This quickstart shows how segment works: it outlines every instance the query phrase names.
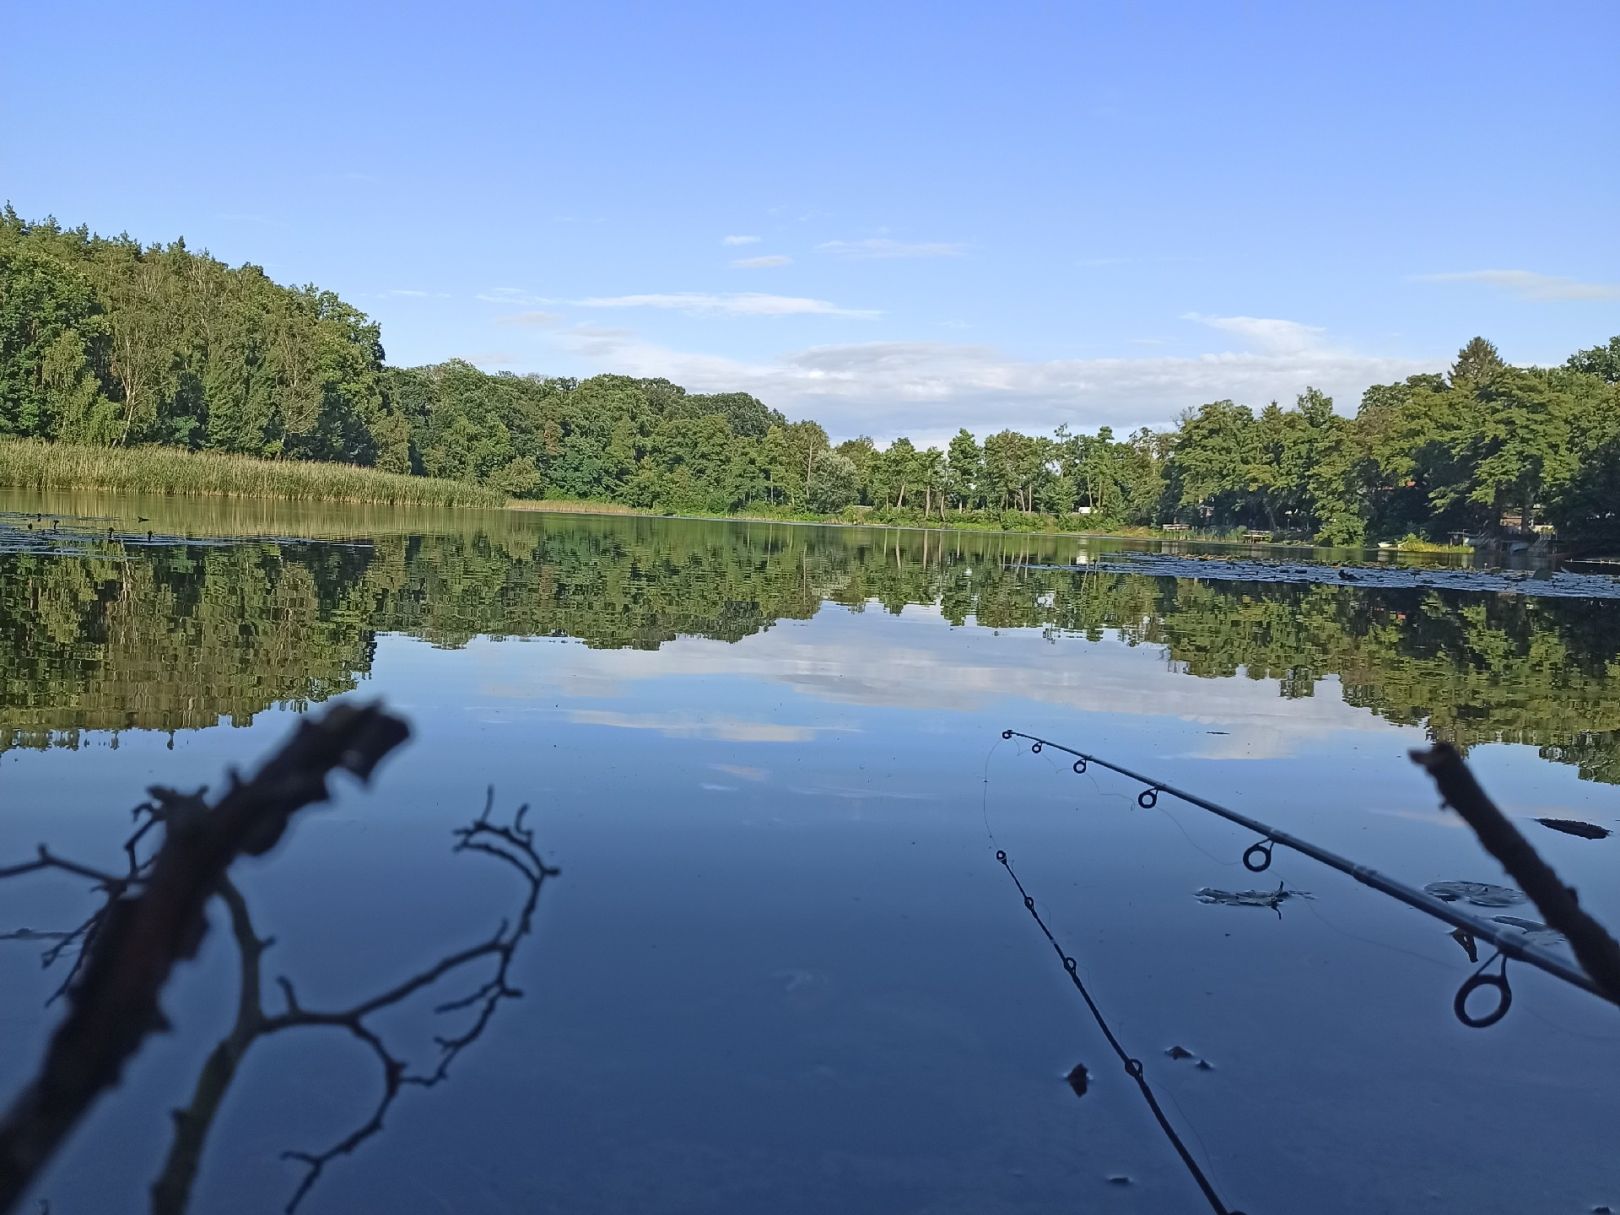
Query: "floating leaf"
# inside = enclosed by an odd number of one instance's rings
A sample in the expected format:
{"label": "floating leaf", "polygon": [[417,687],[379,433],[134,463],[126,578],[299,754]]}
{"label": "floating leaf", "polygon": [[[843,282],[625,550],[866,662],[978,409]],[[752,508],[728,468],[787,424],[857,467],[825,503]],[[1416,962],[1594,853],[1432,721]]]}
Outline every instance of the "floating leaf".
{"label": "floating leaf", "polygon": [[1540,817],[1534,820],[1546,827],[1563,833],[1587,839],[1604,839],[1613,833],[1606,828],[1578,820],[1544,817]]}
{"label": "floating leaf", "polygon": [[1460,945],[1468,956],[1470,962],[1477,964],[1479,960],[1476,940],[1473,934],[1461,928],[1455,928],[1448,935]]}
{"label": "floating leaf", "polygon": [[1524,903],[1527,897],[1516,889],[1485,883],[1459,880],[1429,883],[1424,888],[1425,892],[1445,902],[1463,901],[1474,905],[1488,907],[1506,907]]}
{"label": "floating leaf", "polygon": [[1257,907],[1277,910],[1282,903],[1292,898],[1312,898],[1308,892],[1284,889],[1280,884],[1278,889],[1267,891],[1255,890],[1229,891],[1208,887],[1200,888],[1195,894],[1199,901],[1206,904],[1245,907]]}
{"label": "floating leaf", "polygon": [[1564,934],[1541,922],[1513,916],[1501,915],[1492,917],[1492,921],[1519,930],[1532,943],[1538,945],[1557,945],[1567,942]]}
{"label": "floating leaf", "polygon": [[1077,1063],[1065,1077],[1068,1084],[1077,1097],[1082,1097],[1087,1093],[1089,1082],[1089,1072],[1083,1063]]}
{"label": "floating leaf", "polygon": [[1164,1053],[1172,1060],[1179,1060],[1193,1058],[1193,1053],[1178,1044],[1167,1049]]}

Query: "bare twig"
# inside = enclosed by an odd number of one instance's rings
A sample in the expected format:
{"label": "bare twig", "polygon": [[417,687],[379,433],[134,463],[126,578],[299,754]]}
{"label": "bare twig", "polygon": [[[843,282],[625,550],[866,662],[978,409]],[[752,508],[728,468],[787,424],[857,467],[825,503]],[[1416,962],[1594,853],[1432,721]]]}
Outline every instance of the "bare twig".
{"label": "bare twig", "polygon": [[365,781],[382,758],[408,737],[408,726],[377,708],[338,704],[319,719],[306,719],[250,782],[233,775],[228,790],[210,807],[201,797],[154,787],[148,818],[164,823],[164,841],[148,864],[137,860],[136,845],[152,824],[144,822],[126,846],[131,872],[117,876],[57,858],[42,847],[35,860],[0,870],[0,878],[55,869],[89,879],[108,894],[108,904],[86,932],[79,974],[68,992],[68,1012],[52,1038],[38,1073],[0,1119],[0,1213],[14,1210],[22,1194],[99,1095],[117,1083],[124,1065],[151,1032],[167,1026],[158,1001],[174,965],[195,954],[206,928],[205,910],[235,859],[264,853],[279,840],[294,812],[328,797],[327,776],[344,767]]}
{"label": "bare twig", "polygon": [[[336,1143],[320,1151],[287,1151],[283,1157],[303,1165],[305,1173],[285,1210],[292,1215],[331,1162],[353,1152],[383,1129],[385,1118],[405,1086],[431,1087],[447,1080],[451,1066],[462,1051],[482,1035],[500,1004],[523,994],[509,981],[516,949],[529,934],[544,879],[559,872],[543,862],[534,847],[532,831],[522,825],[528,806],[520,807],[509,826],[491,821],[494,793],[489,790],[483,812],[475,822],[456,831],[456,852],[480,852],[497,858],[519,873],[527,890],[515,922],[504,922],[490,939],[446,957],[385,992],[340,1011],[320,1011],[303,1008],[290,981],[279,979],[287,1009],[263,1023],[264,1035],[299,1028],[335,1028],[346,1032],[364,1045],[377,1060],[381,1081],[381,1091],[368,1119]],[[366,1022],[373,1013],[397,1005],[462,970],[487,959],[493,961],[495,972],[468,995],[441,1002],[433,1011],[441,1015],[476,1009],[463,1032],[435,1037],[439,1057],[430,1070],[414,1074]]]}
{"label": "bare twig", "polygon": [[1577,961],[1610,1000],[1620,1004],[1620,943],[1597,921],[1581,908],[1575,891],[1566,885],[1486,794],[1454,746],[1443,741],[1426,750],[1411,751],[1412,760],[1428,772],[1445,800],[1466,821],[1484,846],[1536,905],[1546,923],[1568,939]]}

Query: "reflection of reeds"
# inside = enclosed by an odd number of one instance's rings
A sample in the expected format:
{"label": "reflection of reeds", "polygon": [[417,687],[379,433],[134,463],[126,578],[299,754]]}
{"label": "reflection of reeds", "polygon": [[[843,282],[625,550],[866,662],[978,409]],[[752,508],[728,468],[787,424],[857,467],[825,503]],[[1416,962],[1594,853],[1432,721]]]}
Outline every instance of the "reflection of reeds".
{"label": "reflection of reeds", "polygon": [[504,498],[493,491],[460,482],[387,473],[372,469],[333,463],[258,459],[240,455],[149,447],[119,449],[48,443],[26,439],[0,441],[0,484],[43,490],[102,489],[176,496],[212,496],[444,506],[503,506]]}

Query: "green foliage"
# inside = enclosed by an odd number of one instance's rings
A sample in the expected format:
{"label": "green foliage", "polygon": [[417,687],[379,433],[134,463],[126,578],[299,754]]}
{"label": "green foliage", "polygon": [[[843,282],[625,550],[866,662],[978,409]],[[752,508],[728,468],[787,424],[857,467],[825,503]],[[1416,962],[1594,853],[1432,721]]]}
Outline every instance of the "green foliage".
{"label": "green foliage", "polygon": [[1511,368],[1483,337],[1466,343],[1448,373],[1368,388],[1354,419],[1335,413],[1332,400],[1308,386],[1291,407],[1216,401],[1186,412],[1170,433],[1078,434],[1061,425],[1051,437],[1006,429],[980,440],[961,429],[942,452],[899,437],[882,449],[863,436],[832,447],[819,423],[789,420],[747,393],[695,394],[665,380],[602,375],[583,380],[486,373],[461,360],[412,369],[386,368],[378,325],[331,292],[275,284],[255,265],[232,268],[177,241],[165,247],[26,221],[0,210],[0,435],[119,447],[162,445],[201,451],[340,463],[466,483],[512,498],[604,501],[661,513],[783,512],[822,517],[857,508],[923,521],[1002,519],[1009,528],[1192,525],[1215,533],[1254,530],[1345,545],[1417,531],[1433,538],[1550,523],[1582,543],[1620,548],[1620,337],[1575,354],[1560,370]]}
{"label": "green foliage", "polygon": [[1569,370],[1582,374],[1595,376],[1609,384],[1620,384],[1620,334],[1603,344],[1578,352],[1569,359],[1566,365]]}

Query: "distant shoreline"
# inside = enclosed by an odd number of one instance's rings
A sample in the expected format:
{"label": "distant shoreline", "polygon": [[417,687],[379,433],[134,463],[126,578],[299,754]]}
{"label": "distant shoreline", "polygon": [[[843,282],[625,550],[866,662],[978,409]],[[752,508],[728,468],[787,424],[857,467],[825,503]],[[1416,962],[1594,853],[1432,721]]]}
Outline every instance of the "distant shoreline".
{"label": "distant shoreline", "polygon": [[[1142,527],[1117,530],[1079,530],[1042,528],[1007,529],[972,523],[930,525],[847,518],[789,518],[759,513],[715,514],[668,513],[634,508],[618,503],[555,499],[513,499],[505,505],[509,511],[546,514],[720,522],[766,523],[791,526],[861,528],[906,531],[1122,541],[1142,540],[1239,549],[1277,549],[1371,553],[1381,551],[1377,544],[1342,546],[1323,545],[1301,540],[1245,540],[1188,531],[1174,532]],[[1469,546],[1424,544],[1383,549],[1438,555],[1466,555],[1476,551]]]}
{"label": "distant shoreline", "polygon": [[[1379,551],[1370,545],[1326,546],[1303,540],[1253,538],[1144,527],[1117,527],[1086,531],[1045,524],[1057,522],[1054,516],[1030,516],[1033,526],[1012,529],[970,519],[933,522],[843,516],[811,517],[742,512],[731,514],[692,514],[640,509],[618,503],[572,499],[517,499],[466,483],[324,462],[261,459],[248,456],[158,447],[106,448],[10,437],[0,441],[0,486],[38,493],[113,493],[184,499],[257,500],[358,506],[429,508],[566,515],[867,528],[910,531],[1110,541],[1145,541],[1237,549],[1327,550],[1363,554]],[[1473,551],[1468,547],[1425,543],[1403,547],[1404,551],[1458,555]]]}

